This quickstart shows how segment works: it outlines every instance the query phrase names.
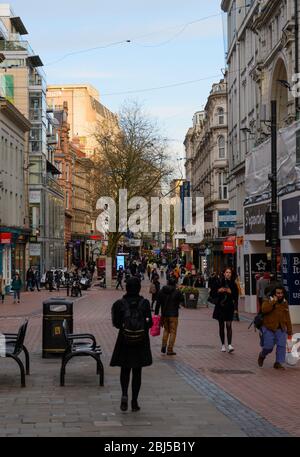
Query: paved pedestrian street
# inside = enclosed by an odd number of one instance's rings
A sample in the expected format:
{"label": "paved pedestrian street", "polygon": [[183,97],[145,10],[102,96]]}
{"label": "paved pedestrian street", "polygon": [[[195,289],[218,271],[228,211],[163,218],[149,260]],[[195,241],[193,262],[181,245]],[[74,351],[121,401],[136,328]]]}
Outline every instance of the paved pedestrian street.
{"label": "paved pedestrian street", "polygon": [[[122,295],[122,291],[93,289],[84,293],[82,298],[74,299],[74,332],[92,332],[103,349],[103,360],[105,372],[104,387],[100,387],[94,359],[90,358],[73,359],[67,366],[65,387],[59,386],[60,358],[42,359],[42,301],[50,296],[66,296],[65,290],[58,292],[33,292],[24,293],[20,304],[14,304],[9,296],[1,307],[0,331],[16,331],[26,315],[30,319],[25,342],[30,352],[31,362],[31,375],[26,377],[27,387],[21,389],[18,365],[11,359],[0,359],[0,436],[65,436],[144,437],[209,437],[284,436],[300,436],[299,400],[298,391],[300,365],[279,372],[273,369],[274,355],[270,355],[262,369],[257,366],[258,334],[248,328],[250,316],[242,313],[242,321],[234,323],[233,334],[234,354],[220,353],[217,323],[211,318],[212,309],[181,309],[177,340],[175,349],[177,353],[173,358],[160,354],[161,337],[151,338],[154,363],[143,370],[142,386],[139,399],[141,410],[136,413],[120,411],[120,399],[119,368],[108,367],[117,332],[112,326],[110,312],[112,302]],[[144,282],[143,295],[148,296],[149,283]]]}

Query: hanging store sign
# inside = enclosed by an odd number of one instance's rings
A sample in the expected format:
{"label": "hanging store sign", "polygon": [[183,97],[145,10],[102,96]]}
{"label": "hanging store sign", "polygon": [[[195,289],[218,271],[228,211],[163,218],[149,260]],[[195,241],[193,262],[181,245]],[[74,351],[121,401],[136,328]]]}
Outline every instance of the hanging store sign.
{"label": "hanging store sign", "polygon": [[12,233],[2,232],[4,233],[0,233],[0,243],[3,244],[11,244],[12,240]]}
{"label": "hanging store sign", "polygon": [[218,212],[219,220],[219,228],[231,228],[236,226],[237,214],[237,212],[228,210],[229,211],[220,211]]}
{"label": "hanging store sign", "polygon": [[233,241],[224,241],[223,244],[223,253],[226,254],[235,254],[235,242]]}

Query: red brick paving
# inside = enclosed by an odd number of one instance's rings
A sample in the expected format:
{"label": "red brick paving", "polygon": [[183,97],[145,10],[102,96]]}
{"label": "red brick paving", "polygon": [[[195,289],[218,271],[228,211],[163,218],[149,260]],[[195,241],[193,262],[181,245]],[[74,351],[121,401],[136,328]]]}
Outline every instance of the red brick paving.
{"label": "red brick paving", "polygon": [[[268,355],[263,368],[257,367],[257,358],[259,350],[259,338],[252,328],[248,330],[249,322],[233,322],[233,343],[235,350],[234,354],[221,353],[218,332],[218,323],[212,319],[212,310],[204,308],[195,310],[182,308],[180,312],[180,319],[176,344],[177,360],[181,360],[195,369],[247,406],[251,408],[276,426],[283,429],[296,436],[300,436],[300,416],[298,412],[300,405],[299,387],[300,365],[293,367],[289,367],[284,371],[276,371],[273,367],[275,354]],[[74,326],[76,331],[82,331],[94,333],[107,355],[111,354],[117,333],[116,329],[112,329],[110,311],[112,302],[122,295],[122,291],[95,289],[83,293],[83,298],[75,301],[74,308]],[[0,331],[15,331],[24,316],[32,314],[26,342],[30,351],[41,351],[42,327],[42,301],[50,296],[58,296],[57,292],[43,292],[23,293],[22,298],[22,303],[14,305],[10,296],[6,305],[0,305]],[[152,349],[155,357],[165,357],[160,354],[161,337],[152,338]],[[246,370],[252,373],[240,374],[220,374],[211,372],[215,369],[236,370]],[[142,292],[148,297],[148,282],[146,282]],[[300,332],[300,326],[294,326],[294,332]],[[59,295],[66,296],[66,291],[62,290]]]}

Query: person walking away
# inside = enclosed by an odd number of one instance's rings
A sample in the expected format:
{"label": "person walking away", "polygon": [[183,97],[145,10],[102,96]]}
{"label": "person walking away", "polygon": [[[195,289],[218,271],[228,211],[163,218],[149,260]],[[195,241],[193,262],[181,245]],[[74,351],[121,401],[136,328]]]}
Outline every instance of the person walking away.
{"label": "person walking away", "polygon": [[30,266],[26,273],[26,291],[28,291],[28,287],[31,291],[35,290],[33,288],[34,277],[34,274],[32,269]]}
{"label": "person walking away", "polygon": [[152,290],[151,295],[152,293],[151,310],[152,312],[154,309],[154,303],[156,303],[158,294],[160,290],[160,283],[158,273],[154,278],[152,283],[150,287],[151,289],[152,286]]}
{"label": "person walking away", "polygon": [[18,299],[18,303],[20,303],[20,293],[22,286],[22,282],[19,273],[16,273],[12,281],[11,288],[14,292],[14,303],[16,303],[16,299]]}
{"label": "person walking away", "polygon": [[150,262],[147,266],[147,273],[149,281],[151,278],[151,272],[152,269],[151,266]]}
{"label": "person walking away", "polygon": [[132,395],[131,406],[133,412],[139,411],[140,407],[138,403],[138,398],[141,385],[142,373],[142,367],[149,366],[152,364],[152,358],[149,335],[149,330],[152,325],[152,319],[149,301],[142,296],[140,296],[141,284],[137,278],[130,278],[126,284],[126,293],[121,300],[116,301],[112,307],[112,323],[119,331],[110,364],[112,367],[117,366],[121,367],[120,379],[122,394],[120,409],[125,412],[128,408],[128,390],[131,371],[132,373]]}
{"label": "person walking away", "polygon": [[283,286],[279,285],[271,292],[271,296],[263,301],[262,307],[263,319],[263,325],[260,331],[260,335],[262,351],[260,353],[258,359],[258,365],[262,368],[266,356],[271,353],[276,345],[276,360],[273,366],[276,369],[285,369],[282,364],[285,362],[287,339],[291,341],[293,332],[288,303],[284,296],[286,292]]}
{"label": "person walking away", "polygon": [[234,347],[232,345],[232,324],[234,313],[234,309],[236,300],[238,300],[238,289],[236,284],[232,277],[232,272],[231,268],[226,268],[224,274],[220,280],[219,284],[216,289],[212,294],[214,300],[215,306],[213,314],[214,319],[218,320],[219,324],[219,333],[222,345],[221,350],[222,352],[226,352],[225,341],[225,323],[226,325],[227,338],[228,346],[228,352],[231,353],[234,351]]}
{"label": "person walking away", "polygon": [[52,270],[48,270],[46,274],[46,282],[48,283],[49,287],[49,291],[52,292],[53,290],[53,283],[54,277],[53,272]]}
{"label": "person walking away", "polygon": [[5,279],[3,277],[2,272],[0,275],[0,292],[2,305],[4,303],[5,293]]}
{"label": "person walking away", "polygon": [[38,269],[36,269],[34,273],[34,283],[33,287],[36,286],[37,290],[40,291],[40,273]]}
{"label": "person walking away", "polygon": [[258,280],[257,285],[257,291],[259,307],[259,312],[261,312],[262,308],[263,301],[267,298],[267,296],[265,292],[268,287],[270,283],[270,274],[267,272],[265,272],[262,277]]}
{"label": "person walking away", "polygon": [[176,355],[176,352],[174,352],[174,347],[176,339],[178,324],[179,311],[180,305],[183,305],[184,301],[183,295],[176,287],[176,278],[169,278],[168,285],[163,287],[158,294],[157,299],[155,310],[155,315],[159,315],[160,310],[161,308],[161,324],[164,328],[161,351],[164,355],[167,351],[167,355]]}
{"label": "person walking away", "polygon": [[120,266],[117,274],[117,280],[116,289],[120,288],[118,287],[120,286],[123,291],[122,279],[123,281],[124,272],[123,267]]}

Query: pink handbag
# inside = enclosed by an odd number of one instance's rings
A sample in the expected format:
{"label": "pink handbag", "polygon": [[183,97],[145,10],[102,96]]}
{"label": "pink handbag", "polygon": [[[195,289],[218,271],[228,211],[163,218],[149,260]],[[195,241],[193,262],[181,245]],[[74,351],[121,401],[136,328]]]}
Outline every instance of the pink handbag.
{"label": "pink handbag", "polygon": [[150,330],[150,332],[151,336],[155,337],[160,335],[160,327],[161,317],[158,315],[154,315],[152,318],[153,324]]}

